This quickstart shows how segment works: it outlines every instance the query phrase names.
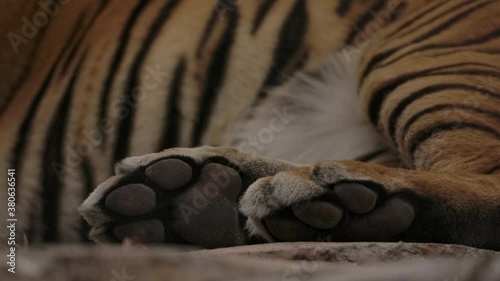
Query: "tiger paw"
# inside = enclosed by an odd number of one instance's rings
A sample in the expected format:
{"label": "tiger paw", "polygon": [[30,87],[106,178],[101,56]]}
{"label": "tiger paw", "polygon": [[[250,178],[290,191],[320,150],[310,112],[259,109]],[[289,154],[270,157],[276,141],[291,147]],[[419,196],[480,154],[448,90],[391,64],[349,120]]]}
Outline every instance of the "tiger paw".
{"label": "tiger paw", "polygon": [[381,186],[365,180],[360,176],[350,175],[338,165],[336,170],[329,167],[329,171],[324,175],[326,169],[318,165],[312,168],[305,167],[279,173],[274,176],[259,179],[250,186],[240,202],[240,210],[251,219],[249,228],[252,234],[263,238],[269,241],[394,241],[410,227],[415,217],[415,207],[401,194],[393,193]]}
{"label": "tiger paw", "polygon": [[173,149],[158,153],[128,158],[119,163],[116,168],[116,175],[98,186],[79,209],[91,227],[90,238],[98,242],[117,242],[129,239],[141,243],[165,243],[190,244],[210,248],[248,244],[248,236],[244,226],[247,219],[238,212],[238,200],[249,185],[259,177],[270,175],[282,170],[291,168],[288,164],[250,156],[228,148],[219,148],[203,147],[190,149]]}

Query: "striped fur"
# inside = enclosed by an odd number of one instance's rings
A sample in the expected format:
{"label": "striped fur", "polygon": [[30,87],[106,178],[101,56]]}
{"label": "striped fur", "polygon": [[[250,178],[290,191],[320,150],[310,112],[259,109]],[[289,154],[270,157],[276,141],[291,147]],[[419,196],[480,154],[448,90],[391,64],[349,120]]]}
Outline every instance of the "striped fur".
{"label": "striped fur", "polygon": [[[1,171],[16,168],[19,230],[31,241],[80,241],[86,229],[76,209],[93,188],[112,174],[114,164],[125,157],[145,154],[176,146],[221,145],[225,134],[237,122],[251,118],[252,109],[268,102],[269,89],[281,85],[297,71],[310,72],[333,53],[363,56],[358,69],[359,98],[362,109],[391,146],[397,149],[406,166],[419,170],[499,175],[500,143],[500,40],[500,2],[491,0],[466,1],[386,0],[352,1],[294,0],[218,0],[146,0],[142,1],[95,0],[69,2],[26,44],[19,45],[19,54],[14,54],[10,45],[2,46],[0,75],[7,85],[0,98]],[[21,15],[30,18],[40,8],[30,2],[8,21],[10,30],[22,35]],[[362,158],[371,161],[383,152],[373,151]],[[5,202],[5,194],[1,194],[0,199]],[[14,63],[17,69],[9,70]]]}

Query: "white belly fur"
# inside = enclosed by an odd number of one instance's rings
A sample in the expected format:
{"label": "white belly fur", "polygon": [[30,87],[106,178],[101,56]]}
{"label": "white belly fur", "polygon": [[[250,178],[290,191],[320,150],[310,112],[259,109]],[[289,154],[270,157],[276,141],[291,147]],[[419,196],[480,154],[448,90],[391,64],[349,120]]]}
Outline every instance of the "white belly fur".
{"label": "white belly fur", "polygon": [[345,57],[343,53],[338,53],[329,57],[313,71],[296,75],[283,85],[269,91],[269,96],[230,131],[226,139],[226,144],[239,149],[245,152],[289,161],[300,164],[312,164],[320,160],[330,160],[353,159],[381,149],[387,146],[360,109],[358,98],[358,86],[356,80],[356,70],[359,58]]}

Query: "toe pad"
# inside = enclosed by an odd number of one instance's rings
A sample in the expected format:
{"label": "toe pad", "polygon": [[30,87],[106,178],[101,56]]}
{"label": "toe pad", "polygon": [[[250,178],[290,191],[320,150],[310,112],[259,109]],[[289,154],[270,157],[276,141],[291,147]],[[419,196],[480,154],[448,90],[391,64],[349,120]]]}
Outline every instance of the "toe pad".
{"label": "toe pad", "polygon": [[339,223],[342,218],[343,210],[330,203],[323,201],[312,201],[310,202],[306,202],[298,205],[292,206],[292,210],[297,218],[313,227],[320,229],[330,229],[334,227]]}
{"label": "toe pad", "polygon": [[376,193],[363,185],[358,183],[342,183],[335,186],[334,191],[345,207],[350,211],[357,214],[364,214],[368,212],[373,209],[377,201],[378,197]]}
{"label": "toe pad", "polygon": [[167,191],[175,190],[188,184],[192,177],[192,168],[186,163],[178,159],[167,159],[156,162],[145,169],[145,176],[159,187]]}
{"label": "toe pad", "polygon": [[141,184],[130,184],[116,189],[107,196],[105,202],[105,206],[110,210],[121,215],[130,216],[137,216],[145,214],[151,211],[155,208],[156,194],[151,188]]}

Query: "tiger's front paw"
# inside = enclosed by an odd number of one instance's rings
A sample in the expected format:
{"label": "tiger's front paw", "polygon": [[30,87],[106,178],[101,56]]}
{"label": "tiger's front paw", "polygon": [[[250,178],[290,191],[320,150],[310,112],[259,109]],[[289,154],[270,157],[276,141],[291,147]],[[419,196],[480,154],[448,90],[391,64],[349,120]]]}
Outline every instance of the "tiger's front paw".
{"label": "tiger's front paw", "polygon": [[244,228],[246,218],[239,213],[237,203],[246,188],[258,178],[274,174],[285,169],[292,168],[289,164],[244,154],[229,148],[200,147],[187,149],[171,149],[163,152],[128,158],[116,165],[116,175],[99,185],[80,207],[80,211],[91,227],[90,238],[98,242],[118,242],[127,238],[139,243],[162,243],[191,244],[209,248],[242,245],[248,243],[248,235]]}
{"label": "tiger's front paw", "polygon": [[412,224],[415,214],[414,206],[408,202],[402,194],[394,193],[380,185],[374,184],[361,176],[349,173],[340,163],[327,161],[328,165],[319,164],[313,167],[305,167],[279,173],[273,176],[260,179],[250,186],[240,202],[240,211],[251,219],[247,227],[253,235],[261,236],[269,241],[394,241]]}

